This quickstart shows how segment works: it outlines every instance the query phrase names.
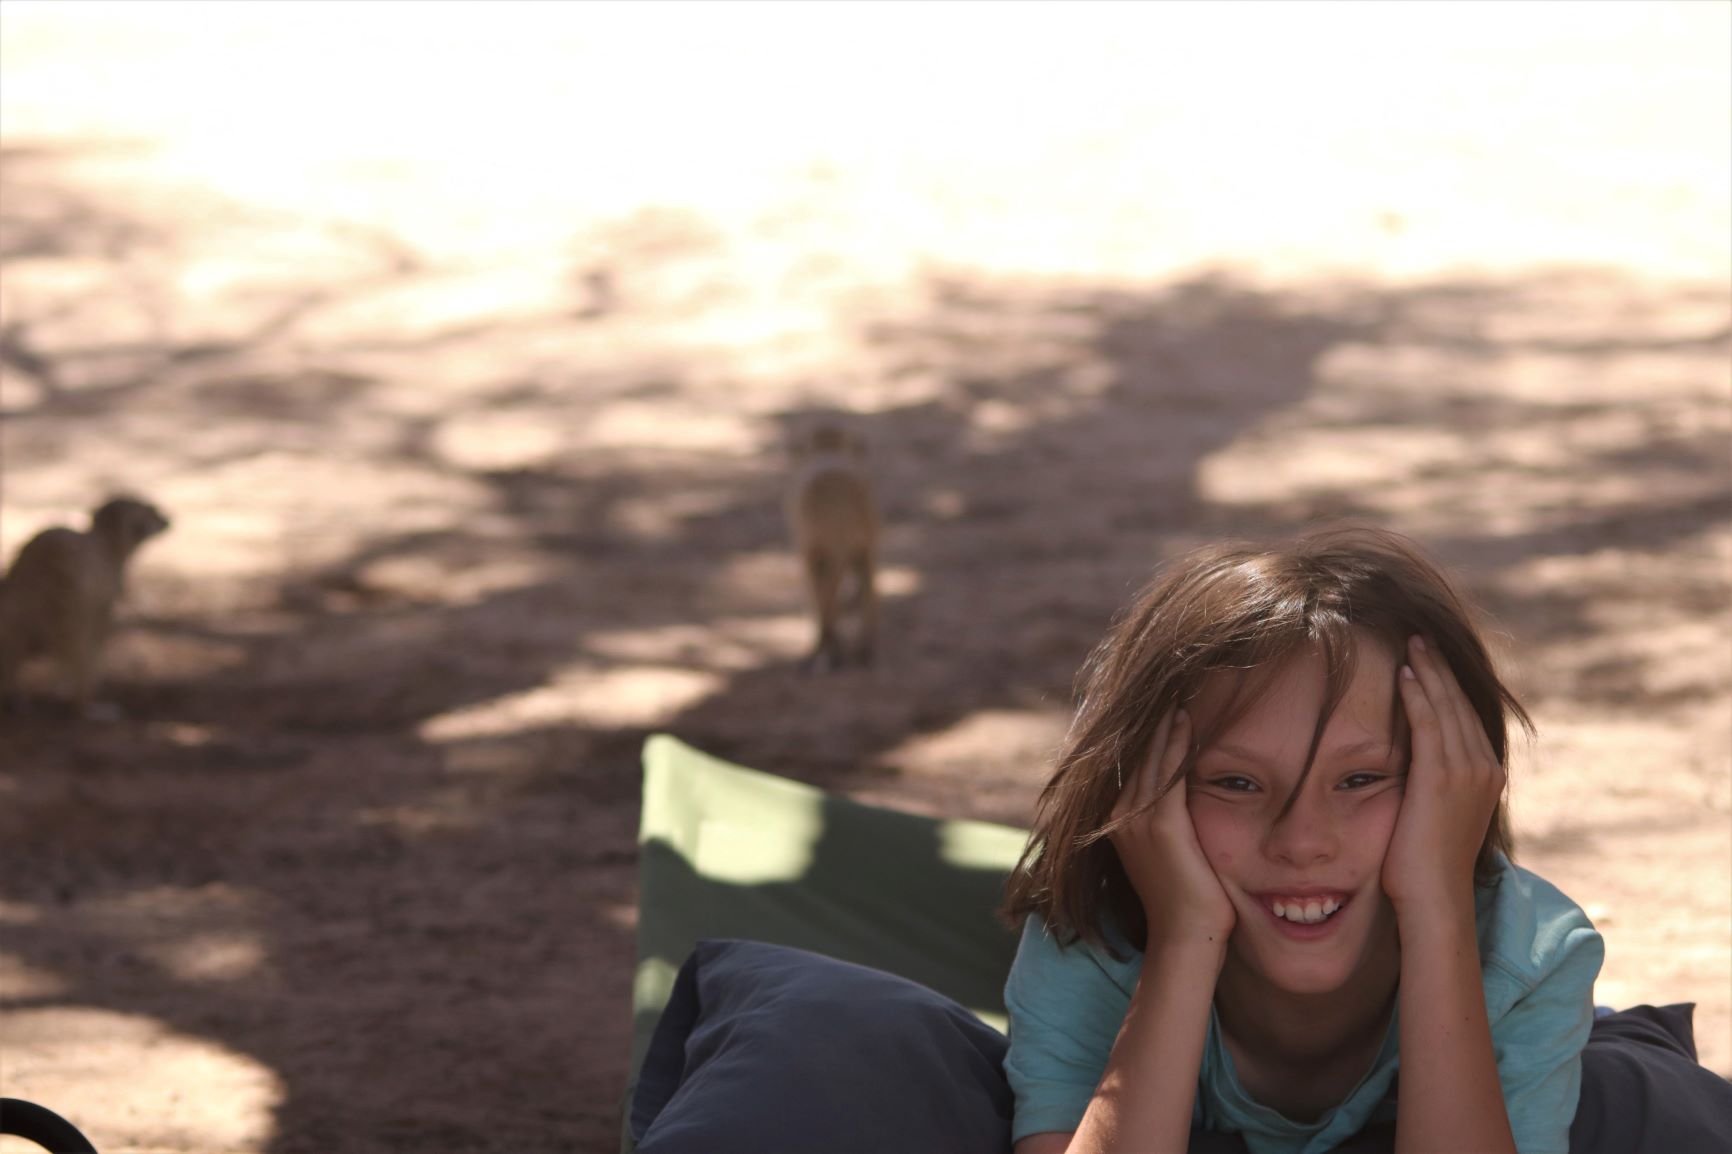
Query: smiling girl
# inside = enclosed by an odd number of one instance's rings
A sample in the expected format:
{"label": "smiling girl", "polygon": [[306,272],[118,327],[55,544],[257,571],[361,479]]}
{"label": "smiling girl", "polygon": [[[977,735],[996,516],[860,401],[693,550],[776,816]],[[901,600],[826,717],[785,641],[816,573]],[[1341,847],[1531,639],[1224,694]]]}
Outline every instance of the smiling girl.
{"label": "smiling girl", "polygon": [[1366,528],[1315,532],[1284,548],[1215,547],[1174,564],[1136,600],[1084,667],[1082,702],[1038,811],[1033,838],[1008,888],[1005,912],[1025,925],[1007,990],[1016,1153],[1185,1151],[1200,1131],[1238,1133],[1252,1154],[1310,1154],[1336,1148],[1371,1126],[1393,1122],[1396,1151],[1566,1152],[1604,945],[1586,915],[1553,885],[1510,862],[1504,796],[1509,720],[1531,729],[1447,579],[1403,537]]}

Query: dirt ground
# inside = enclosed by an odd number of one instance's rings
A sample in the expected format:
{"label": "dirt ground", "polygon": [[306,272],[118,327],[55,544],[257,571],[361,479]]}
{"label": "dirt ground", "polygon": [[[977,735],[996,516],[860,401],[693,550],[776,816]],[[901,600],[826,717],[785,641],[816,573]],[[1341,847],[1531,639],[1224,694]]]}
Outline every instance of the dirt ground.
{"label": "dirt ground", "polygon": [[[1732,284],[1732,7],[1710,5],[1355,6],[738,8],[51,5],[7,2],[0,48],[0,553],[123,488],[158,501],[175,525],[141,553],[107,670],[114,720],[74,722],[35,669],[23,713],[0,718],[0,1093],[47,1102],[87,1128],[105,1154],[611,1150],[627,1071],[639,745],[650,731],[876,803],[1024,825],[1067,716],[1073,674],[1118,607],[1163,558],[1219,535],[1282,532],[1317,518],[1356,517],[1408,531],[1448,563],[1482,604],[1541,735],[1511,774],[1518,857],[1585,905],[1608,940],[1599,1002],[1694,1002],[1703,1062],[1732,1076]],[[881,663],[815,678],[797,668],[811,635],[778,506],[788,425],[830,407],[850,411],[869,439],[888,526]]]}

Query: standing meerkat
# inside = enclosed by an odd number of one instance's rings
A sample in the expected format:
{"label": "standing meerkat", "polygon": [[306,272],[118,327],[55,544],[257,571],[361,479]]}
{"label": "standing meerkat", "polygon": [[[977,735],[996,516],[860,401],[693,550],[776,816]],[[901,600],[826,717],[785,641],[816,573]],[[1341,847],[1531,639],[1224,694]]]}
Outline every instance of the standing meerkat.
{"label": "standing meerkat", "polygon": [[114,498],[94,511],[88,532],[56,527],[41,531],[23,546],[0,585],[0,699],[8,695],[20,663],[43,654],[57,661],[70,696],[82,715],[90,716],[103,645],[111,627],[115,608],[124,592],[127,564],[140,544],[169,527],[170,522],[152,504],[129,498]]}
{"label": "standing meerkat", "polygon": [[[810,427],[794,443],[794,469],[787,494],[786,513],[812,599],[818,633],[810,660],[814,669],[832,669],[844,664],[849,656],[841,638],[840,619],[848,608],[858,611],[857,632],[851,656],[868,665],[874,656],[878,611],[875,576],[880,520],[865,462],[865,439],[834,422],[827,421]],[[844,602],[844,583],[852,579]]]}

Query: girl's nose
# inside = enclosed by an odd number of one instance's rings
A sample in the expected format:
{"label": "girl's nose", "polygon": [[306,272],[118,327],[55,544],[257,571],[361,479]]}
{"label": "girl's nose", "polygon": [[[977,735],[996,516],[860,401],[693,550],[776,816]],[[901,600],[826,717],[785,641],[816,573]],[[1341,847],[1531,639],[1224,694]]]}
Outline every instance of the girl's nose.
{"label": "girl's nose", "polygon": [[1311,797],[1309,789],[1303,789],[1286,814],[1277,819],[1267,836],[1267,851],[1270,857],[1300,869],[1330,860],[1336,855],[1339,844],[1339,833],[1332,815],[1323,799]]}

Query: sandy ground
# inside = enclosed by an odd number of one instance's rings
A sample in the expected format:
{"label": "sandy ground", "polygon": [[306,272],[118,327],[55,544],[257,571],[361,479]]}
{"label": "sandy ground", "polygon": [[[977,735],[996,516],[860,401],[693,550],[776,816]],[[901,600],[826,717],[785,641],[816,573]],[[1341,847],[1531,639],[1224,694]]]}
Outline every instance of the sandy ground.
{"label": "sandy ground", "polygon": [[[1023,824],[1065,720],[1073,674],[1117,607],[1163,557],[1209,538],[1354,515],[1411,532],[1449,563],[1483,604],[1542,734],[1512,774],[1519,856],[1587,906],[1608,941],[1600,1002],[1694,1002],[1704,1063],[1732,1075],[1732,639],[1728,635],[1732,404],[1732,8],[1719,4],[992,7],[782,8],[38,5],[7,1],[0,50],[1,550],[125,487],[160,502],[176,525],[142,553],[107,667],[119,721],[74,724],[36,670],[25,713],[0,722],[0,1092],[49,1102],[88,1128],[104,1152],[608,1151],[626,1075],[639,744],[650,730],[875,802]],[[788,423],[827,406],[858,414],[888,514],[882,664],[816,679],[795,667],[810,634],[777,506]]]}

